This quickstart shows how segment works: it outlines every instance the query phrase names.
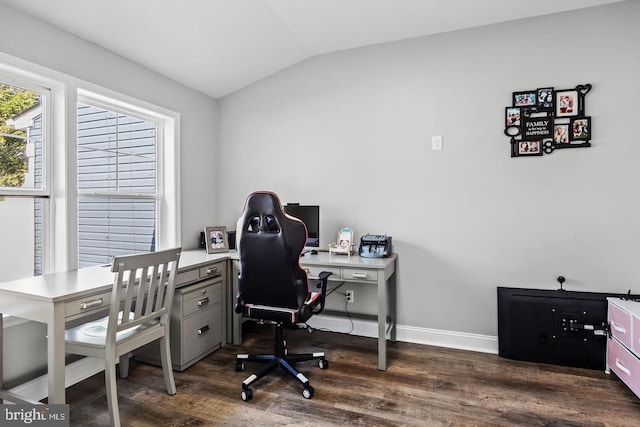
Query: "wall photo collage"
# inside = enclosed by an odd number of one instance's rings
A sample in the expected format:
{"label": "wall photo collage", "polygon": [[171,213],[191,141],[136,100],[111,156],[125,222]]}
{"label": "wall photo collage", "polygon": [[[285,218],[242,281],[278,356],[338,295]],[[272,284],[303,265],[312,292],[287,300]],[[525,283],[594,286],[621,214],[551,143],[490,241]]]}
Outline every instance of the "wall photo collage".
{"label": "wall photo collage", "polygon": [[510,136],[511,157],[530,156],[539,156],[552,153],[555,149],[587,147],[591,147],[592,128],[591,117],[585,115],[585,96],[592,89],[592,84],[583,84],[571,89],[556,90],[552,87],[546,87],[533,90],[513,92],[512,105],[505,108],[505,135]]}

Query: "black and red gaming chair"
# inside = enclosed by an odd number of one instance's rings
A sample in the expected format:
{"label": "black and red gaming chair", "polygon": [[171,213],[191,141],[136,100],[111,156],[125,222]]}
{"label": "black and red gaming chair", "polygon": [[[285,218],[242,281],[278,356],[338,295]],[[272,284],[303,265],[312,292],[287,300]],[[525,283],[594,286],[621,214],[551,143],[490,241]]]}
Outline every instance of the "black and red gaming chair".
{"label": "black and red gaming chair", "polygon": [[235,311],[249,318],[275,324],[275,347],[274,354],[251,355],[238,353],[236,361],[236,371],[242,371],[246,361],[267,363],[242,383],[242,400],[249,401],[253,395],[250,385],[279,366],[303,384],[303,397],[309,398],[313,397],[314,391],[306,377],[294,368],[294,363],[310,360],[317,360],[321,369],[329,367],[324,353],[288,354],[283,332],[283,325],[293,325],[306,322],[311,316],[322,311],[329,273],[321,273],[318,279],[309,281],[306,272],[300,267],[299,260],[307,238],[307,230],[303,222],[286,214],[277,195],[270,192],[253,192],[247,199],[243,213],[237,224],[237,249],[239,256],[238,296]]}

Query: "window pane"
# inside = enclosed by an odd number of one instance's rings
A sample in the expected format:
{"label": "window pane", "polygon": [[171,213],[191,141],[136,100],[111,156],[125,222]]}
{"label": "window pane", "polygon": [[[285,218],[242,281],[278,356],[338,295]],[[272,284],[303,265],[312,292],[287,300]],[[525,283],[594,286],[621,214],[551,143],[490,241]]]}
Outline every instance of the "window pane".
{"label": "window pane", "polygon": [[96,198],[80,198],[78,206],[79,228],[79,267],[110,263],[113,256],[150,251],[155,251],[155,226],[156,204],[154,199]]}
{"label": "window pane", "polygon": [[78,187],[80,191],[143,193],[156,194],[156,128],[155,123],[143,120],[93,106],[82,104],[78,105]]}
{"label": "window pane", "polygon": [[156,123],[129,116],[115,109],[111,110],[86,103],[79,103],[77,111],[78,119],[78,255],[79,267],[109,263],[114,256],[155,250],[156,210]]}
{"label": "window pane", "polygon": [[0,233],[3,242],[10,242],[10,244],[0,244],[0,282],[42,274],[43,225],[42,220],[42,206],[47,201],[40,199],[19,197],[21,198],[0,197]]}
{"label": "window pane", "polygon": [[42,106],[43,94],[8,84],[0,82],[0,190],[9,188],[38,189],[43,189],[42,168],[43,127]]}

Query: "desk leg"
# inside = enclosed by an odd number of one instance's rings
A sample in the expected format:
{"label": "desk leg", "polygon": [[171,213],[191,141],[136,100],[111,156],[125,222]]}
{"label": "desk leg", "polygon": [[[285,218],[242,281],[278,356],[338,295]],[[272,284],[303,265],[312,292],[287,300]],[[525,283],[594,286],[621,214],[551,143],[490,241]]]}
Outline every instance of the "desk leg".
{"label": "desk leg", "polygon": [[382,371],[386,370],[387,363],[386,358],[387,354],[386,337],[387,306],[388,308],[387,299],[387,294],[388,290],[386,281],[383,274],[378,274],[383,277],[378,277],[378,369]]}
{"label": "desk leg", "polygon": [[390,342],[396,342],[397,310],[397,306],[396,304],[397,300],[395,274],[394,274],[388,279],[388,283],[387,292],[389,305],[388,306],[390,322]]}
{"label": "desk leg", "polygon": [[52,310],[51,317],[47,325],[48,338],[47,342],[48,358],[48,403],[53,404],[65,404],[65,398],[65,327],[64,304],[54,305]]}
{"label": "desk leg", "polygon": [[243,340],[242,333],[242,315],[235,312],[235,304],[238,291],[239,262],[234,260],[232,264],[231,272],[232,270],[231,290],[232,290],[229,301],[229,309],[231,313],[231,342],[235,345],[241,345]]}

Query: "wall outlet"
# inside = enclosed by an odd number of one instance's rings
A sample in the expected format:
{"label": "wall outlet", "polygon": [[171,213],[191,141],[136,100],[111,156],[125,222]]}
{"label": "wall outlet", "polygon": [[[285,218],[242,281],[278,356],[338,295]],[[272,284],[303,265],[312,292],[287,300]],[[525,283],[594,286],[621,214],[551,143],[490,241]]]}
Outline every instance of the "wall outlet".
{"label": "wall outlet", "polygon": [[352,290],[347,290],[346,293],[346,301],[352,303],[354,302],[354,291]]}

